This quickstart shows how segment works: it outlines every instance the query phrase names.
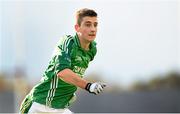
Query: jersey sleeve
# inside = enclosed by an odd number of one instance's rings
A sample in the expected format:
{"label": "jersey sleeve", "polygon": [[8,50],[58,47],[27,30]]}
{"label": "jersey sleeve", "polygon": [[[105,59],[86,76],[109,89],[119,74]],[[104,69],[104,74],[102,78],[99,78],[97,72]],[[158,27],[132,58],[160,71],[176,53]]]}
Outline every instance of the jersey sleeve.
{"label": "jersey sleeve", "polygon": [[71,51],[71,43],[72,43],[70,38],[68,39],[66,39],[61,45],[57,46],[56,50],[58,51],[55,53],[58,53],[54,55],[56,55],[55,58],[55,73],[57,74],[61,71],[67,68],[71,69],[71,53],[70,55]]}

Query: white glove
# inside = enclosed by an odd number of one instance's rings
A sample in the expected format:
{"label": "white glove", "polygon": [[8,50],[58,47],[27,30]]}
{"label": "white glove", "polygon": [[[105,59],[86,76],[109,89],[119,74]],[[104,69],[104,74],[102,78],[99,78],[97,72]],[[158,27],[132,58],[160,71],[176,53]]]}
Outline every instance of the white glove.
{"label": "white glove", "polygon": [[102,92],[104,88],[105,86],[106,88],[106,84],[104,83],[97,82],[95,83],[88,83],[85,88],[88,92],[89,90],[89,93],[92,93],[97,95],[98,94]]}

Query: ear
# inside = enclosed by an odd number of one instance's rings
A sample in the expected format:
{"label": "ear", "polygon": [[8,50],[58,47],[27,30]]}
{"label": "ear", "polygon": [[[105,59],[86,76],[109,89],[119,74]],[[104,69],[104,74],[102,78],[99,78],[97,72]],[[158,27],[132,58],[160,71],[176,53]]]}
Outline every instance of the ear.
{"label": "ear", "polygon": [[77,23],[74,27],[77,32],[79,31],[79,25]]}

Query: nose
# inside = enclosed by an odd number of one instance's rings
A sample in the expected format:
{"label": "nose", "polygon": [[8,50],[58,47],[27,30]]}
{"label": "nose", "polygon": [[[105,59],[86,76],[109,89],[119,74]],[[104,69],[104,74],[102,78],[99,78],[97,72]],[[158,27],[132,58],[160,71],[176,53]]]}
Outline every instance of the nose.
{"label": "nose", "polygon": [[95,32],[97,29],[95,26],[91,26],[91,31]]}

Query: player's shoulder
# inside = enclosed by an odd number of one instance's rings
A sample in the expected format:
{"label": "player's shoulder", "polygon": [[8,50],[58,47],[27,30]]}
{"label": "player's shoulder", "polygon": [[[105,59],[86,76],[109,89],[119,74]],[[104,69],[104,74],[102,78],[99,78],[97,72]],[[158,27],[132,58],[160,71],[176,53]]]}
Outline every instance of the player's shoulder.
{"label": "player's shoulder", "polygon": [[68,45],[67,46],[69,45],[72,46],[74,43],[74,36],[70,35],[66,35],[66,44],[64,45]]}
{"label": "player's shoulder", "polygon": [[64,35],[61,37],[60,38],[58,42],[58,45],[61,46],[68,46],[68,45],[73,43],[73,36],[71,35]]}
{"label": "player's shoulder", "polygon": [[72,35],[64,35],[59,39],[63,39],[61,40],[66,41],[64,40],[68,41],[66,40],[72,41],[73,37]]}

